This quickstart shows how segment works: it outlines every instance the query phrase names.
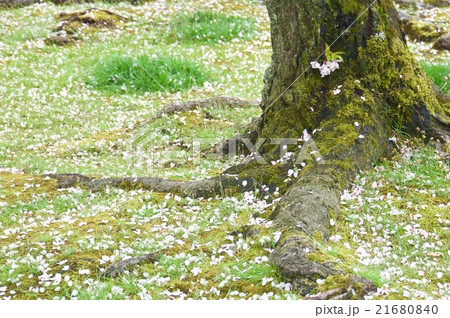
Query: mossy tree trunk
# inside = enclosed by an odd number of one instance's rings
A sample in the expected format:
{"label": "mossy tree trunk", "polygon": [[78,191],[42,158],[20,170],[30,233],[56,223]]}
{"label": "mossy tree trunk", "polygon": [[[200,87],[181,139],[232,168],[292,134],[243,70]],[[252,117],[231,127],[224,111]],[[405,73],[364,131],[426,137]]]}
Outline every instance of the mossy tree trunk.
{"label": "mossy tree trunk", "polygon": [[[273,138],[300,138],[305,129],[310,132],[316,130],[312,137],[323,158],[320,163],[312,162],[302,169],[296,181],[288,187],[274,214],[276,222],[283,230],[283,234],[272,256],[272,261],[278,265],[283,275],[291,280],[296,288],[308,294],[315,286],[315,279],[337,274],[335,269],[325,263],[311,261],[309,244],[305,236],[322,236],[326,239],[329,235],[330,215],[339,216],[340,192],[357,172],[372,165],[380,158],[389,156],[392,149],[389,138],[393,136],[394,128],[400,128],[412,135],[422,133],[446,142],[449,134],[449,100],[432,84],[408,50],[399,16],[391,0],[266,0],[270,18],[273,52],[272,63],[266,74],[262,100],[263,113],[258,136],[269,140]],[[310,67],[311,61],[325,62],[324,53],[327,43],[333,52],[343,52],[339,69],[322,78],[319,71]],[[351,275],[348,281],[350,285],[364,287],[359,289],[358,298],[373,286]],[[252,171],[244,168],[242,175],[250,173],[264,181],[277,180],[264,174],[269,171],[255,167]],[[279,146],[266,142],[261,149],[265,156],[272,157],[279,153]],[[269,169],[281,173],[291,167],[280,164]],[[348,293],[339,289],[329,297],[348,297]]]}
{"label": "mossy tree trunk", "polygon": [[[417,128],[425,131],[428,136],[443,136],[442,126],[436,125],[436,121],[448,124],[449,110],[443,101],[436,97],[431,81],[424,74],[407,48],[401,23],[397,12],[391,0],[335,0],[288,0],[280,1],[266,0],[271,23],[271,30],[273,51],[272,64],[266,74],[262,101],[263,117],[261,137],[298,137],[304,129],[312,130],[321,126],[326,126],[325,121],[333,117],[338,122],[343,122],[338,119],[361,120],[362,127],[373,124],[375,114],[389,127],[402,125],[404,129],[411,133],[415,133]],[[326,44],[333,44],[332,51],[342,51],[344,60],[340,69],[322,79],[318,71],[310,68],[310,63],[318,58],[322,61]],[[342,93],[335,95],[332,91],[342,84]]]}

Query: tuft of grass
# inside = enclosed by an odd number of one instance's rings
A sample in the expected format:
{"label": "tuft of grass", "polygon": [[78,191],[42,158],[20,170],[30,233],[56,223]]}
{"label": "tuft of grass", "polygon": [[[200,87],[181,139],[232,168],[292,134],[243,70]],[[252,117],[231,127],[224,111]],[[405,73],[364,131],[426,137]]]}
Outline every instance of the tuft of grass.
{"label": "tuft of grass", "polygon": [[444,63],[436,64],[424,62],[420,64],[422,68],[425,72],[433,81],[440,89],[443,93],[450,94],[450,63]]}
{"label": "tuft of grass", "polygon": [[228,42],[236,38],[249,38],[254,32],[255,24],[255,20],[250,18],[245,18],[234,16],[228,16],[224,14],[208,11],[196,12],[192,14],[180,14],[175,20],[170,34],[169,35],[169,42],[179,41],[188,42],[204,42],[209,43]]}
{"label": "tuft of grass", "polygon": [[172,93],[186,90],[194,86],[202,86],[209,76],[202,66],[192,62],[173,57],[163,57],[153,58],[146,55],[142,55],[135,58],[118,55],[106,61],[99,64],[93,71],[91,78],[88,82],[97,89],[113,92],[127,93],[128,92],[152,92],[167,91]]}
{"label": "tuft of grass", "polygon": [[379,271],[376,268],[374,269],[369,266],[366,267],[360,270],[357,270],[357,274],[372,281],[377,287],[381,287],[386,283],[381,276]]}

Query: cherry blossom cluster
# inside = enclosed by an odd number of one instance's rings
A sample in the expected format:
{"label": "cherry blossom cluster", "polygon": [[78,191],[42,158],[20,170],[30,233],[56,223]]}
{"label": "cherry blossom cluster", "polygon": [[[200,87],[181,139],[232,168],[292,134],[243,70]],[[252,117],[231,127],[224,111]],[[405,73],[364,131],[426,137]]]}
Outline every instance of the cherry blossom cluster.
{"label": "cherry blossom cluster", "polygon": [[312,68],[315,69],[319,69],[321,74],[321,76],[322,78],[327,76],[329,75],[336,70],[339,69],[339,62],[340,64],[341,60],[329,60],[331,61],[327,61],[322,64],[316,61],[314,61],[310,63]]}

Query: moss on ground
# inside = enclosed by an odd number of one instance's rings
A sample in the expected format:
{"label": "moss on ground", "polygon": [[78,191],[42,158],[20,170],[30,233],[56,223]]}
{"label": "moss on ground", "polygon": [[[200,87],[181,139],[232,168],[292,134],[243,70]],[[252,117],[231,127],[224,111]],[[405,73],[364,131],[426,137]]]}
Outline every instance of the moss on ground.
{"label": "moss on ground", "polygon": [[49,197],[53,195],[57,188],[57,182],[56,180],[40,176],[31,175],[23,173],[14,173],[3,171],[0,174],[0,198],[10,204],[19,203],[25,203],[29,202],[38,195],[48,195]]}

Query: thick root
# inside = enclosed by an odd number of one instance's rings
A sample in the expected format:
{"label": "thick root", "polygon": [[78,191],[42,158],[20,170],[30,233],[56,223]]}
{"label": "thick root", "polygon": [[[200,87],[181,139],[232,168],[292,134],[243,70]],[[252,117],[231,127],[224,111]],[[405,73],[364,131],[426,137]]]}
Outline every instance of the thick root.
{"label": "thick root", "polygon": [[218,195],[229,195],[235,193],[240,193],[253,190],[257,185],[253,178],[243,179],[232,176],[220,176],[208,179],[191,181],[177,181],[160,178],[148,177],[101,178],[97,179],[78,174],[50,174],[45,176],[58,180],[58,188],[67,188],[79,186],[86,187],[92,191],[98,191],[107,187],[113,187],[128,190],[144,190],[162,193],[172,193],[195,198],[202,197],[212,197]]}
{"label": "thick root", "polygon": [[314,253],[317,249],[308,236],[301,232],[285,228],[282,236],[275,249],[270,256],[270,261],[277,265],[283,277],[291,281],[294,289],[299,291],[302,295],[306,295],[312,291],[317,285],[316,280],[333,275],[343,274],[332,266],[332,264],[315,262],[308,259],[307,254]]}
{"label": "thick root", "polygon": [[326,182],[327,176],[322,176],[321,181],[319,178],[314,182],[310,182],[306,180],[300,180],[288,190],[288,191],[283,197],[272,216],[276,224],[282,227],[294,227],[310,236],[317,232],[321,233],[324,238],[328,239],[330,232],[330,212],[339,215],[339,210],[340,196],[339,191],[332,182]]}
{"label": "thick root", "polygon": [[150,253],[142,256],[135,257],[128,259],[115,263],[108,267],[104,273],[102,275],[103,277],[107,277],[109,278],[118,276],[123,274],[128,268],[132,266],[137,265],[143,262],[147,262],[154,263],[159,260],[160,256],[154,253]]}
{"label": "thick root", "polygon": [[209,157],[219,156],[218,157],[229,155],[248,155],[258,150],[253,148],[257,139],[262,119],[259,117],[253,119],[249,125],[245,128],[244,133],[237,135],[222,142],[205,151],[202,156]]}
{"label": "thick root", "polygon": [[307,295],[314,291],[318,286],[318,279],[328,279],[337,277],[339,281],[339,288],[332,288],[310,298],[311,299],[361,299],[368,293],[376,290],[376,286],[369,280],[356,275],[348,275],[345,271],[335,268],[332,262],[316,259],[317,248],[310,238],[303,233],[296,230],[287,228],[284,232],[270,258],[273,263],[277,265],[283,277],[290,281],[294,289],[298,291],[303,295]]}
{"label": "thick root", "polygon": [[[371,282],[367,279],[359,276],[343,276],[344,280],[343,282],[339,282],[343,285],[338,287],[329,289],[325,291],[317,293],[318,294],[308,296],[304,299],[311,300],[342,300],[359,299],[363,299],[363,296],[371,292],[376,291],[376,286]],[[329,278],[333,278],[332,276]]]}
{"label": "thick root", "polygon": [[95,23],[103,22],[104,21],[99,21],[94,18],[96,17],[89,19],[91,20],[80,20],[80,17],[84,17],[87,13],[88,14],[92,12],[99,13],[104,13],[108,16],[112,16],[118,19],[123,20],[133,20],[129,18],[118,14],[108,10],[92,7],[88,9],[83,11],[75,12],[70,13],[62,12],[56,16],[60,19],[66,20],[68,24],[74,21],[79,20],[84,22]]}
{"label": "thick root", "polygon": [[217,106],[223,106],[232,108],[236,108],[257,107],[259,104],[259,102],[254,100],[244,100],[239,98],[233,97],[220,96],[218,97],[212,98],[196,101],[191,101],[179,103],[179,102],[169,104],[164,107],[154,118],[159,118],[165,115],[171,115],[175,113],[191,111],[192,110]]}

